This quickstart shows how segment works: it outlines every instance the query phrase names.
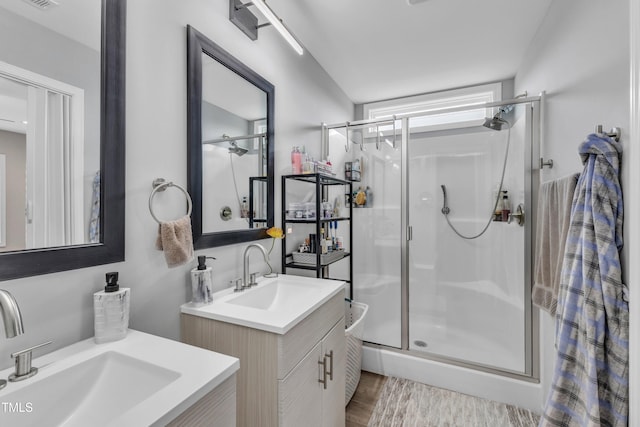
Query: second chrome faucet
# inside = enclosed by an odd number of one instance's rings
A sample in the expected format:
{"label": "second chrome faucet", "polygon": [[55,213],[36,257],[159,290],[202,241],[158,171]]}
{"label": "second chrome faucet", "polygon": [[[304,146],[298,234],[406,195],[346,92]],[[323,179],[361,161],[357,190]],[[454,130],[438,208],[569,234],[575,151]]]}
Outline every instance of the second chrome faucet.
{"label": "second chrome faucet", "polygon": [[243,288],[248,288],[256,284],[255,279],[255,274],[250,275],[249,270],[249,256],[251,248],[255,248],[261,251],[263,255],[264,261],[268,263],[268,254],[266,250],[261,244],[254,243],[247,246],[244,251],[243,258]]}

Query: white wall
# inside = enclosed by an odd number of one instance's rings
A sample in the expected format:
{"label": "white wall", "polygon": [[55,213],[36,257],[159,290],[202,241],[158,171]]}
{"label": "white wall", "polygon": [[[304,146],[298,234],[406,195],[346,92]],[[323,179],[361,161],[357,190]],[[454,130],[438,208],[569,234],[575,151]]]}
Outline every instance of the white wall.
{"label": "white wall", "polygon": [[[9,290],[21,306],[26,334],[8,341],[0,333],[0,369],[11,365],[10,352],[51,339],[55,342],[45,350],[36,351],[36,356],[93,335],[93,317],[92,294],[103,287],[105,271],[120,270],[121,285],[132,287],[131,328],[179,340],[179,306],[191,297],[187,287],[188,273],[194,264],[169,270],[165,265],[162,253],[154,249],[157,225],[150,216],[147,205],[153,178],[162,177],[186,186],[186,24],[192,25],[275,85],[276,197],[276,224],[280,223],[279,174],[290,171],[289,156],[291,145],[305,145],[317,158],[320,152],[320,122],[342,121],[353,116],[353,104],[310,55],[298,56],[271,27],[260,29],[259,40],[252,42],[228,20],[228,2],[224,0],[185,0],[178,2],[160,2],[149,0],[128,1],[127,40],[126,261],[122,263],[3,282],[0,287]],[[224,288],[230,279],[241,276],[241,257],[245,244],[200,251],[217,259],[214,264],[214,288]],[[175,191],[156,204],[160,216],[179,216],[184,205],[179,191]],[[270,257],[279,268],[279,244]],[[163,202],[175,198],[169,209]],[[258,265],[255,258],[251,265]]]}
{"label": "white wall", "polygon": [[[605,2],[585,2],[577,0],[553,1],[544,21],[528,51],[515,79],[515,94],[526,90],[533,95],[545,90],[547,95],[544,116],[542,155],[545,159],[553,159],[555,167],[541,171],[541,181],[547,181],[583,170],[577,151],[578,146],[597,124],[602,124],[606,130],[615,126],[622,128],[622,146],[628,145],[629,137],[629,2],[620,0]],[[541,378],[545,399],[552,379],[554,358],[554,320],[546,313],[541,313]],[[622,182],[623,190],[630,185],[628,158],[623,155]],[[623,278],[628,278],[628,267],[625,262],[627,252],[626,247],[623,251]]]}

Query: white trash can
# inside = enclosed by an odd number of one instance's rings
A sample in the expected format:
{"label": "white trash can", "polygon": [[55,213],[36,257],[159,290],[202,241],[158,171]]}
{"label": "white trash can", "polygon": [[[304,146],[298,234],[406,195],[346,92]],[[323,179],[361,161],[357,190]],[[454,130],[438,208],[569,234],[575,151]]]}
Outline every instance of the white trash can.
{"label": "white trash can", "polygon": [[348,404],[354,394],[360,379],[362,360],[362,342],[364,330],[364,320],[368,309],[368,305],[361,303],[345,300],[345,329],[347,351],[346,372],[346,381],[345,406]]}

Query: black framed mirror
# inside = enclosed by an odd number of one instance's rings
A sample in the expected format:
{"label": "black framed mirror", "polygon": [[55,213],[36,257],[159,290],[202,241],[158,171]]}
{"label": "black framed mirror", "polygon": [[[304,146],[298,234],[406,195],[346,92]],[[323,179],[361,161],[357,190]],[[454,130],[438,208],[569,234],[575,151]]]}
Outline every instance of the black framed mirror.
{"label": "black framed mirror", "polygon": [[[97,66],[91,78],[95,80],[95,92],[80,86],[80,92],[89,105],[92,98],[95,105],[95,115],[88,107],[80,109],[83,118],[80,142],[83,151],[94,151],[95,165],[90,174],[85,170],[78,173],[80,179],[93,178],[89,190],[93,195],[75,197],[83,202],[78,217],[91,210],[91,221],[85,221],[78,227],[71,224],[63,234],[72,235],[74,227],[80,229],[81,237],[60,239],[38,240],[34,237],[35,244],[25,245],[25,249],[9,250],[0,253],[0,281],[63,271],[116,262],[124,261],[125,183],[125,60],[126,0],[95,0],[95,4],[87,2],[75,4],[76,8],[69,11],[79,21],[77,14],[85,8],[95,11],[95,36],[86,34],[83,43],[88,45],[90,37],[98,46],[92,46]],[[23,14],[16,9],[10,11],[0,8],[4,21],[22,19],[28,24],[28,14]],[[52,31],[53,39],[58,32],[68,39],[69,35],[64,33],[65,26],[49,27],[44,22],[42,31]],[[58,57],[58,70],[66,61],[70,67],[80,67],[79,63]],[[27,199],[25,223],[30,224],[29,211],[33,208]],[[34,50],[23,48],[34,58],[42,47],[34,46]],[[95,148],[84,148],[91,140],[95,141]],[[63,101],[61,110],[68,110],[67,101]],[[78,123],[77,116],[71,116],[70,123]],[[86,191],[86,184],[79,189],[76,193]],[[92,115],[96,117],[92,123],[87,118]],[[24,64],[15,69],[25,69]]]}
{"label": "black framed mirror", "polygon": [[221,246],[267,238],[266,230],[274,225],[274,86],[194,28],[187,26],[187,50],[188,190],[193,200],[192,227],[194,245],[196,249]]}

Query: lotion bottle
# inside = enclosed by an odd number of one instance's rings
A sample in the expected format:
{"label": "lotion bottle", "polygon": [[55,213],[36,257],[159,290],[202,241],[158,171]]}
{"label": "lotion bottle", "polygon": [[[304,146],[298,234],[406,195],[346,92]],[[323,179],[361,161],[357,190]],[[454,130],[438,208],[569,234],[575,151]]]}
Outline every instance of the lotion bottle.
{"label": "lotion bottle", "polygon": [[118,272],[110,272],[106,274],[106,285],[104,290],[94,293],[94,329],[95,333],[94,340],[98,344],[122,339],[126,337],[129,322],[130,292],[130,288],[120,288],[118,282]]}
{"label": "lotion bottle", "polygon": [[508,196],[507,191],[503,192],[502,202],[501,219],[503,222],[507,222],[509,217],[510,211],[510,202]]}
{"label": "lotion bottle", "polygon": [[[212,302],[212,268],[206,265],[206,256],[198,256],[198,266],[191,270],[192,299],[192,303],[199,304],[206,304]],[[212,256],[208,258],[215,259]]]}

